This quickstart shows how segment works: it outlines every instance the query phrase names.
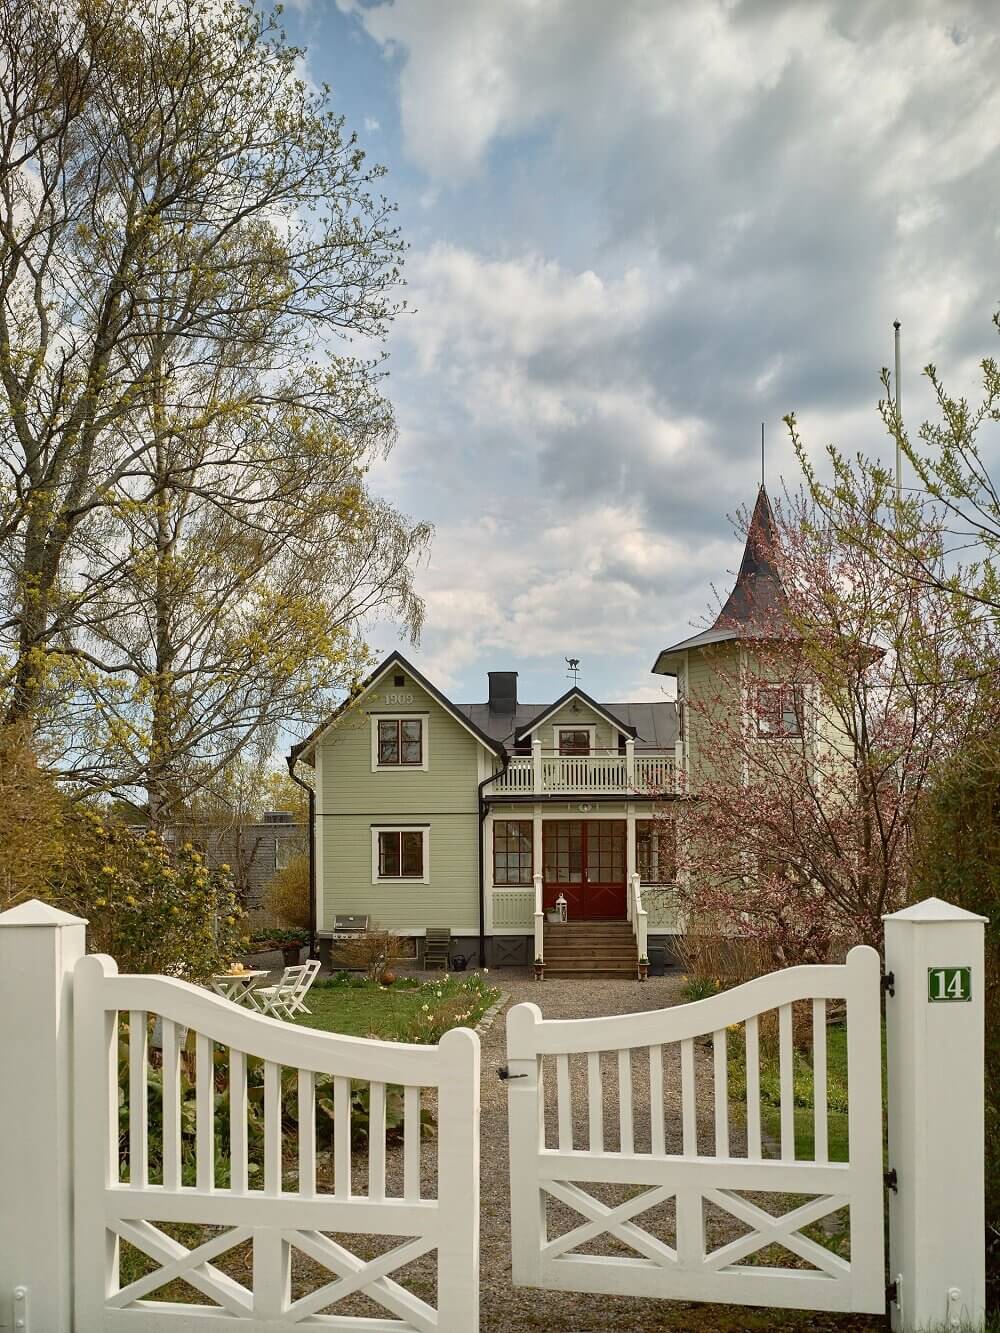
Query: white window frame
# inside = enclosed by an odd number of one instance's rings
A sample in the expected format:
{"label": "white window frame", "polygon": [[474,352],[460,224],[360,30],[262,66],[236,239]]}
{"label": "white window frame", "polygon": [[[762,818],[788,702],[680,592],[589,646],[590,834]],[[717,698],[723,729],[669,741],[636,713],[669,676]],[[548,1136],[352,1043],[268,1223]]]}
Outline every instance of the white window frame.
{"label": "white window frame", "polygon": [[[372,885],[389,885],[426,884],[430,882],[430,825],[396,824],[378,824],[371,827]],[[405,833],[419,832],[423,839],[423,877],[399,876],[380,877],[379,872],[379,834],[384,833]]]}
{"label": "white window frame", "polygon": [[[429,766],[429,713],[424,711],[401,711],[370,713],[371,739],[371,771],[383,773],[426,772]],[[384,721],[410,721],[418,720],[422,722],[422,742],[421,746],[422,760],[421,764],[378,764],[378,723]]]}
{"label": "white window frame", "polygon": [[[560,731],[588,731],[589,756],[593,756],[596,752],[596,736],[597,728],[595,724],[561,722],[553,725],[553,751],[555,755],[560,755]],[[588,757],[586,756],[565,756],[569,757]]]}

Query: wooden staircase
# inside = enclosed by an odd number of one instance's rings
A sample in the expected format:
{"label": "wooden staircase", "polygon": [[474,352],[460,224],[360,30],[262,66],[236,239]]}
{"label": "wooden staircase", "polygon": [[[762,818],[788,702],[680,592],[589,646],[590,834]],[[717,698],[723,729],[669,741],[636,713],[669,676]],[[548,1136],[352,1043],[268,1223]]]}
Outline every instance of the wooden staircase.
{"label": "wooden staircase", "polygon": [[562,978],[566,977],[636,979],[638,958],[632,926],[626,921],[581,921],[562,924],[544,924],[544,957],[546,977]]}

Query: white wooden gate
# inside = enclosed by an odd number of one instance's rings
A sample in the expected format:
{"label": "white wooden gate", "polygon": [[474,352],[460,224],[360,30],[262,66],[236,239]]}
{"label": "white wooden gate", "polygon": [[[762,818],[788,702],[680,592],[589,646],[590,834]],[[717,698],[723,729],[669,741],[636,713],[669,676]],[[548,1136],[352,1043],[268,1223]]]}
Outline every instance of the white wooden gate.
{"label": "white wooden gate", "polygon": [[[73,975],[75,1204],[74,1271],[75,1333],[156,1333],[238,1326],[252,1333],[302,1326],[385,1333],[468,1333],[478,1327],[478,1221],[479,1043],[469,1030],[448,1031],[436,1047],[378,1042],[316,1032],[257,1015],[179,980],[118,974],[112,959],[93,955],[80,960]],[[195,1055],[196,1163],[193,1180],[185,1180],[181,1161],[185,1028]],[[351,1080],[363,1080],[369,1092],[369,1128],[366,1181],[351,1180]],[[316,1085],[322,1075],[332,1079],[334,1139],[331,1170],[317,1171]],[[436,1089],[436,1198],[421,1183],[421,1094]],[[162,1165],[151,1179],[149,1108],[150,1046],[162,1049],[162,1097],[151,1102],[162,1115]],[[437,1249],[436,1306],[390,1275]],[[119,1015],[128,1014],[127,1171],[120,1171]],[[404,1139],[399,1173],[387,1172],[386,1096],[404,1103]],[[262,1162],[253,1162],[248,1139],[248,1099],[260,1092],[263,1117]],[[171,1279],[180,1279],[207,1299],[199,1305],[148,1298]],[[147,1257],[150,1272],[120,1285],[120,1242]],[[227,1251],[252,1245],[252,1263],[245,1277],[228,1276],[218,1262]],[[367,1260],[353,1252],[344,1233],[397,1240]],[[231,1176],[224,1184],[214,1178],[217,1115],[228,1144]],[[293,1082],[297,1124],[294,1136],[287,1134],[282,1115],[283,1077]],[[336,1312],[337,1304],[362,1294],[387,1317]],[[305,1295],[293,1296],[292,1269],[310,1260],[314,1285]],[[178,1222],[216,1229],[185,1243],[168,1232]],[[260,1086],[248,1089],[248,1064],[260,1075]]]}
{"label": "white wooden gate", "polygon": [[[837,1311],[884,1311],[880,968],[876,951],[858,946],[843,965],[796,966],[707,999],[665,1010],[581,1020],[543,1020],[536,1004],[520,1003],[507,1015],[513,1277],[515,1284],[546,1288]],[[830,1161],[827,1104],[827,1001],[846,1000],[849,1161]],[[814,1151],[805,1161],[796,1155],[793,1023],[801,1024],[804,1009],[811,1035]],[[780,1138],[772,1145],[761,1123],[761,1019],[775,1009],[779,1057]],[[746,1098],[731,1116],[728,1043],[736,1040],[745,1054]],[[849,1216],[849,1257],[835,1251],[814,1229],[841,1213]],[[678,1078],[664,1082],[666,1062],[677,1061]]]}

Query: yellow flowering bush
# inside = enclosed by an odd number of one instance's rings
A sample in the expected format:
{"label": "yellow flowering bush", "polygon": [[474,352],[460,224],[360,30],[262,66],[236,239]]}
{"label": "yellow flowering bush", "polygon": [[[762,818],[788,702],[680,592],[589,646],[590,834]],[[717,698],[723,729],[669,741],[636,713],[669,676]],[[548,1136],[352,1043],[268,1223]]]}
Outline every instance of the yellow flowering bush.
{"label": "yellow flowering bush", "polygon": [[88,939],[91,950],[114,956],[121,972],[167,974],[199,982],[224,969],[247,945],[245,914],[237,901],[229,869],[211,869],[190,842],[172,852],[157,834],[92,816],[79,824],[74,859],[76,872],[61,896],[61,905],[89,920]]}

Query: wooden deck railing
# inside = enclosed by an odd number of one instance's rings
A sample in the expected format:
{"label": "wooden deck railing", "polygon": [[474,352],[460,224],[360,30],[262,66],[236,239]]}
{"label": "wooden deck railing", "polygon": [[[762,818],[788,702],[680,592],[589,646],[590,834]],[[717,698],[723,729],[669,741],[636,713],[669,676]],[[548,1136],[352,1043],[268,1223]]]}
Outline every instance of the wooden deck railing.
{"label": "wooden deck railing", "polygon": [[676,790],[676,768],[674,755],[665,753],[622,754],[618,752],[595,753],[587,755],[563,755],[536,751],[531,755],[512,757],[506,770],[486,789],[488,795],[504,794],[525,795],[550,794],[653,794],[664,791],[672,793]]}

